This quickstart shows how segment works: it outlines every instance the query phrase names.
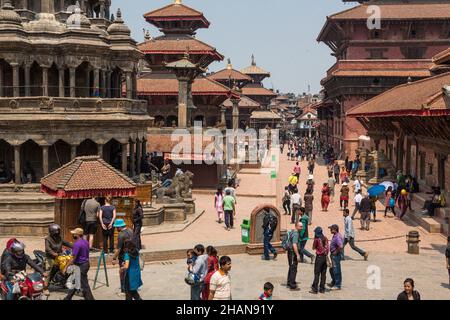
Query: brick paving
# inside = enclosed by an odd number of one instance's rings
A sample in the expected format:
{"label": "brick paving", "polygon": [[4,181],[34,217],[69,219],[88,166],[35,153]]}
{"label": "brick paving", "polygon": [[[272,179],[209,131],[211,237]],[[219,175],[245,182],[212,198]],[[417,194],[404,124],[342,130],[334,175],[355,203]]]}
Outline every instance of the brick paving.
{"label": "brick paving", "polygon": [[[430,299],[439,299],[450,298],[447,283],[448,279],[443,256],[446,240],[441,234],[430,234],[413,222],[408,220],[404,222],[391,218],[383,219],[383,205],[378,202],[378,222],[372,223],[370,232],[358,230],[359,221],[355,220],[357,245],[370,252],[369,261],[365,263],[360,256],[348,248],[346,254],[350,260],[343,262],[345,289],[341,292],[314,297],[307,294],[312,278],[312,266],[307,264],[300,265],[298,278],[302,289],[299,293],[292,293],[280,285],[285,281],[287,266],[285,256],[280,256],[278,260],[265,263],[257,256],[238,255],[234,256],[233,280],[235,284],[234,299],[254,299],[258,294],[264,281],[272,281],[276,286],[275,298],[280,299],[369,299],[394,299],[401,290],[403,280],[407,277],[414,277],[418,283],[418,288],[424,297]],[[264,174],[256,175],[250,169],[240,176],[241,184],[237,192],[238,199],[235,229],[228,231],[216,222],[217,218],[213,206],[213,190],[210,195],[203,192],[195,194],[197,209],[206,211],[197,221],[181,232],[166,234],[158,234],[142,236],[147,251],[160,251],[190,248],[198,243],[217,246],[236,245],[241,244],[240,224],[244,218],[248,218],[253,208],[262,203],[277,205],[282,213],[281,202],[283,191],[295,162],[289,161],[282,154],[277,179],[271,179],[269,170]],[[144,282],[152,284],[143,288],[143,297],[147,299],[186,299],[189,295],[188,288],[183,281],[185,268],[184,261],[176,260],[164,264],[156,263],[149,264],[144,272]],[[328,235],[327,226],[335,223],[343,227],[343,220],[338,201],[338,185],[335,199],[331,203],[328,212],[321,212],[320,203],[320,187],[327,178],[326,168],[319,162],[314,173],[316,183],[312,231],[315,226],[322,226]],[[366,272],[369,265],[378,265],[382,271],[382,290],[370,290],[366,288],[367,276]],[[406,255],[406,234],[412,230],[418,230],[421,237],[420,256]],[[95,292],[98,298],[107,299],[118,299],[113,289],[101,288]],[[43,247],[43,238],[24,238],[29,252],[33,249]],[[300,182],[300,191],[303,195],[305,189],[306,161],[301,163],[302,171]],[[283,215],[281,223],[282,229],[292,228],[289,217]],[[117,288],[117,278],[113,275],[117,270],[112,269],[112,288]],[[0,246],[4,246],[7,238],[0,238]],[[250,265],[252,272],[247,272]],[[312,245],[309,241],[307,249]],[[57,294],[52,298],[59,298]]]}

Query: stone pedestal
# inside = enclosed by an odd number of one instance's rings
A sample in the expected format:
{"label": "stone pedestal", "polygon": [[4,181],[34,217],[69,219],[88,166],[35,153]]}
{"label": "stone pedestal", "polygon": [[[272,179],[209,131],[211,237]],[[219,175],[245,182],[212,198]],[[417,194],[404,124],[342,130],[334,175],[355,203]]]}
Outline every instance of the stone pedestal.
{"label": "stone pedestal", "polygon": [[161,208],[150,208],[144,207],[143,209],[144,213],[143,226],[154,226],[162,224],[164,221],[164,210],[161,206]]}
{"label": "stone pedestal", "polygon": [[187,198],[183,200],[186,206],[186,212],[188,215],[192,215],[195,214],[196,210],[195,203],[195,199],[191,198]]}
{"label": "stone pedestal", "polygon": [[182,203],[175,203],[171,204],[167,204],[163,205],[164,213],[164,221],[173,222],[183,222],[185,221],[187,217],[186,212],[186,204]]}

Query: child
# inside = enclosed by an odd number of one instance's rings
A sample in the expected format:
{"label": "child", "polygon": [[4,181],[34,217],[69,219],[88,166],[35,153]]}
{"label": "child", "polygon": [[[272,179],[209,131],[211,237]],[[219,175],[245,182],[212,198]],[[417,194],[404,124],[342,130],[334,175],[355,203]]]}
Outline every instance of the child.
{"label": "child", "polygon": [[187,265],[188,273],[185,278],[185,280],[186,284],[191,285],[192,285],[196,284],[199,280],[199,279],[198,275],[197,275],[192,272],[193,270],[193,266],[197,258],[197,256],[194,251],[195,250],[190,249],[188,250],[187,251]]}
{"label": "child", "polygon": [[218,216],[218,223],[220,224],[222,223],[223,215],[224,215],[223,208],[223,200],[224,196],[223,195],[223,191],[221,187],[219,187],[216,194],[215,195],[215,203],[216,212]]}
{"label": "child", "polygon": [[268,282],[264,284],[264,293],[261,294],[259,298],[259,300],[272,300],[273,291],[274,287],[272,283]]}

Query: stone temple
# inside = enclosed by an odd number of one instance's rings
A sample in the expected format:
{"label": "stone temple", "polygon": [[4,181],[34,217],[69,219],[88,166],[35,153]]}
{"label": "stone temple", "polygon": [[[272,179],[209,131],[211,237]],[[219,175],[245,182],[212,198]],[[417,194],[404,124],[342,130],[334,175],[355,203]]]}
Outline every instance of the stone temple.
{"label": "stone temple", "polygon": [[[86,0],[82,1],[58,0],[2,0],[0,14],[0,171],[4,172],[0,180],[0,231],[5,231],[1,222],[10,219],[2,213],[15,209],[13,203],[7,203],[9,198],[20,201],[19,195],[8,197],[8,192],[21,191],[20,195],[29,197],[28,203],[36,201],[32,194],[42,177],[78,156],[99,155],[106,161],[129,176],[139,173],[142,156],[146,153],[147,128],[152,125],[152,119],[147,113],[146,102],[137,100],[136,89],[136,79],[142,55],[130,35],[130,29],[125,25],[119,10],[114,18],[110,13],[111,0]],[[32,209],[47,212],[53,215],[51,201],[40,208],[35,202]],[[20,210],[30,214],[31,208],[24,205]]]}

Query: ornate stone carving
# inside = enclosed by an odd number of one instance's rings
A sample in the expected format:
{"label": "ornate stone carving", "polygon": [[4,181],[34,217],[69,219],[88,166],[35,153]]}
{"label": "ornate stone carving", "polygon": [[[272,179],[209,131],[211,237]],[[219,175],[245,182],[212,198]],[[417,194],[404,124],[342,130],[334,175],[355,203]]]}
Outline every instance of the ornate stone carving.
{"label": "ornate stone carving", "polygon": [[79,100],[74,100],[72,104],[72,106],[74,109],[78,109],[80,108],[80,104]]}
{"label": "ornate stone carving", "polygon": [[41,110],[45,110],[49,111],[53,110],[54,106],[54,99],[52,98],[48,98],[50,99],[42,98],[39,103],[39,107]]}
{"label": "ornate stone carving", "polygon": [[174,199],[182,201],[183,198],[192,198],[192,190],[193,180],[194,174],[189,171],[185,172],[185,173],[175,176],[171,185],[167,188],[159,188],[156,193],[159,200],[164,200],[164,198]]}
{"label": "ornate stone carving", "polygon": [[16,100],[11,100],[9,103],[9,107],[12,109],[18,109],[19,105],[18,101]]}
{"label": "ornate stone carving", "polygon": [[103,102],[101,99],[98,99],[96,102],[96,111],[100,111],[102,110],[102,106]]}

